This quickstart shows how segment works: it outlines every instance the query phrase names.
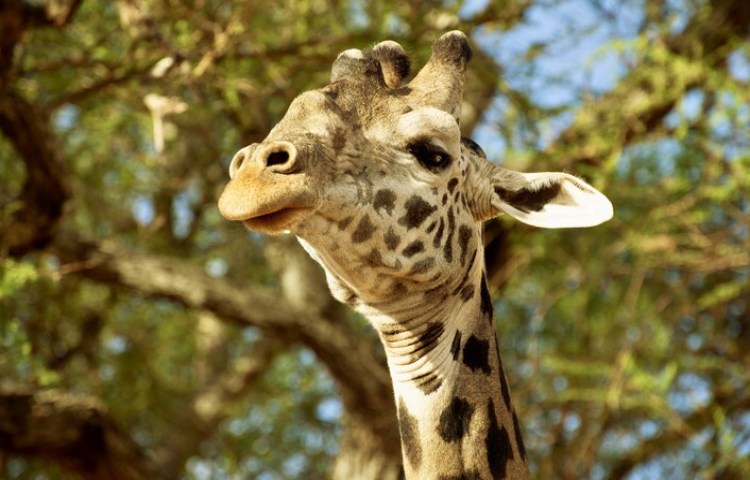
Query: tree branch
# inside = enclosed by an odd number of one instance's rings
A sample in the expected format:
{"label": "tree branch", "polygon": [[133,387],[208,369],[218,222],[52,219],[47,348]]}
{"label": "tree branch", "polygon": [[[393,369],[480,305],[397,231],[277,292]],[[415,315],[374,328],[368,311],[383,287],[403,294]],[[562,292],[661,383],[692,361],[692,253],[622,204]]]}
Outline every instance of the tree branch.
{"label": "tree branch", "polygon": [[[332,479],[348,479],[353,477],[382,480],[399,478],[401,471],[400,445],[391,385],[384,355],[376,356],[374,352],[383,352],[375,335],[369,336],[351,328],[349,309],[333,299],[330,293],[322,270],[299,245],[293,237],[275,237],[267,240],[266,257],[280,281],[286,303],[302,310],[315,312],[334,329],[347,333],[345,343],[338,343],[339,337],[329,339],[322,328],[312,343],[306,343],[318,356],[338,382],[345,410],[342,421],[344,427],[339,444],[340,452],[334,465]],[[320,348],[330,341],[328,347]]]}
{"label": "tree branch", "polygon": [[[713,392],[716,396],[714,401],[694,410],[684,418],[664,427],[658,434],[643,441],[635,448],[620,457],[612,467],[606,479],[611,480],[618,480],[626,477],[636,467],[648,463],[651,459],[681,447],[681,441],[686,440],[686,432],[700,432],[713,425],[715,421],[715,413],[718,408],[723,408],[726,413],[737,413],[746,412],[750,406],[750,397],[744,396],[739,398],[733,390]],[[732,478],[727,471],[725,478]]]}
{"label": "tree branch", "polygon": [[31,250],[41,248],[48,244],[64,211],[64,206],[70,195],[66,168],[56,139],[49,127],[49,118],[34,105],[13,92],[8,92],[0,98],[0,130],[10,141],[26,167],[26,177],[19,200],[20,208],[11,215],[0,219],[0,228],[4,233],[0,242],[0,257],[5,253],[18,257]]}
{"label": "tree branch", "polygon": [[197,453],[202,444],[228,415],[228,407],[248,393],[259,377],[266,371],[280,349],[279,343],[270,341],[263,343],[255,350],[237,360],[214,381],[207,384],[203,389],[184,401],[178,402],[171,415],[172,427],[169,437],[156,456],[159,471],[167,478],[179,478],[184,469],[185,463],[189,457]]}
{"label": "tree branch", "polygon": [[55,1],[50,4],[51,13],[39,6],[16,0],[0,3],[0,68],[0,132],[7,137],[26,168],[26,178],[18,201],[19,205],[13,214],[0,219],[0,229],[4,234],[0,241],[0,256],[7,254],[19,256],[31,250],[41,248],[47,245],[63,213],[64,205],[70,195],[66,168],[55,137],[50,128],[48,115],[13,90],[15,48],[29,27],[44,25],[49,22],[60,27],[69,21],[81,2],[77,0],[71,2]]}
{"label": "tree branch", "polygon": [[79,473],[84,479],[139,480],[158,479],[163,478],[142,450],[116,423],[105,406],[97,399],[89,396],[69,394],[54,390],[35,391],[27,388],[3,386],[0,390],[0,450],[13,454],[34,455],[58,461],[64,466]]}
{"label": "tree branch", "polygon": [[[663,69],[661,65],[650,64],[648,59],[637,65],[609,92],[583,106],[573,124],[563,131],[544,153],[548,160],[555,159],[555,166],[569,169],[577,162],[598,166],[619,149],[659,129],[665,118],[689,90],[701,86],[706,80],[706,74],[700,69],[688,73],[683,69],[677,70]],[[664,46],[671,54],[702,62],[708,68],[724,69],[728,57],[733,49],[727,47],[734,40],[747,37],[750,32],[750,10],[744,0],[714,0],[709,16],[695,15],[683,31],[663,40]],[[654,69],[659,69],[659,75],[665,77],[658,83],[669,87],[663,88],[653,84],[654,76],[650,74]]]}
{"label": "tree branch", "polygon": [[54,0],[49,3],[48,10],[48,14],[53,20],[54,26],[59,27],[67,25],[71,22],[73,17],[83,2],[83,0]]}
{"label": "tree branch", "polygon": [[[190,308],[207,310],[228,323],[260,327],[266,334],[286,343],[297,342],[310,348],[327,368],[339,385],[342,401],[347,412],[356,422],[376,433],[371,436],[380,442],[367,447],[381,451],[400,459],[396,418],[392,395],[383,394],[391,389],[390,378],[385,362],[373,353],[373,337],[364,336],[353,324],[345,307],[332,300],[316,301],[312,309],[305,301],[298,304],[280,299],[278,293],[262,287],[247,288],[226,279],[211,277],[198,267],[169,257],[129,252],[110,243],[96,244],[66,232],[57,236],[53,248],[63,262],[62,273],[74,273],[93,280],[127,288],[148,297],[172,299]],[[313,262],[300,248],[286,250],[284,263],[290,268],[300,269],[292,275],[302,275],[300,284],[326,286],[320,269],[301,262]],[[307,276],[318,274],[313,280]]]}

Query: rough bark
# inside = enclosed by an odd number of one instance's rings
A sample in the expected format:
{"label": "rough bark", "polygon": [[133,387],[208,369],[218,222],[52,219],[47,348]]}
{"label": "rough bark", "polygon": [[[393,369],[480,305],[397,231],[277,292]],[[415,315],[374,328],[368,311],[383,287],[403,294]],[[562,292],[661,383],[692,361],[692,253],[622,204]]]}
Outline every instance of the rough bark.
{"label": "rough bark", "polygon": [[[363,416],[361,412],[346,409],[342,421],[343,430],[339,440],[339,451],[331,473],[331,480],[348,480],[352,479],[377,480],[396,480],[403,477],[403,471],[400,450],[400,439],[397,433],[393,428],[392,421],[382,415],[376,418]],[[375,424],[382,421],[382,425]]]}
{"label": "rough bark", "polygon": [[62,26],[69,21],[80,2],[51,2],[48,10],[15,0],[0,3],[0,72],[0,131],[10,141],[26,168],[26,178],[18,201],[19,205],[13,214],[0,221],[0,230],[4,233],[0,240],[0,256],[7,254],[18,256],[35,249],[43,248],[49,241],[64,211],[64,206],[70,195],[65,164],[55,136],[51,131],[49,117],[47,113],[18,94],[13,88],[15,48],[28,28],[40,26]]}
{"label": "rough bark", "polygon": [[341,449],[353,457],[338,456],[343,465],[334,467],[334,478],[346,478],[353,465],[365,472],[373,472],[372,479],[383,478],[400,469],[400,448],[394,403],[391,392],[390,378],[383,357],[377,355],[377,337],[364,334],[352,321],[346,308],[331,298],[319,267],[290,238],[275,245],[276,251],[268,255],[283,257],[283,262],[277,262],[282,285],[287,284],[287,299],[281,300],[278,293],[259,287],[247,288],[226,279],[210,277],[200,268],[170,257],[133,253],[112,244],[96,244],[65,232],[57,237],[53,249],[64,263],[62,269],[93,280],[127,288],[149,297],[169,298],[191,308],[210,311],[219,318],[234,324],[259,327],[270,337],[286,343],[292,342],[309,347],[326,367],[337,382],[347,416]]}
{"label": "rough bark", "polygon": [[0,228],[4,233],[0,242],[0,255],[7,253],[13,256],[19,256],[33,250],[45,247],[49,242],[63,214],[65,204],[69,197],[69,189],[66,168],[54,135],[50,131],[48,117],[32,104],[14,93],[8,93],[0,98],[0,131],[10,140],[26,167],[26,178],[18,201],[20,206],[13,215],[0,220]]}
{"label": "rough bark", "polygon": [[84,479],[143,480],[166,478],[160,475],[152,461],[111,416],[107,408],[97,398],[51,390],[36,391],[26,388],[5,386],[0,388],[0,450],[15,454],[32,455],[53,460],[81,475]]}

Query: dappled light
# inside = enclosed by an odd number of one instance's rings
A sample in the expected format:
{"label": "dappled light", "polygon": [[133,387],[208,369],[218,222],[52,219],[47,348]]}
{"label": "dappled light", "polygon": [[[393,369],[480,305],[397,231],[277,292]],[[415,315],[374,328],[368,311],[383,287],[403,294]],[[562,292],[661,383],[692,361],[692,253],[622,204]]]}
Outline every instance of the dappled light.
{"label": "dappled light", "polygon": [[[187,1],[119,0],[112,2],[7,0],[0,3],[0,478],[214,479],[396,479],[403,472],[394,390],[378,334],[364,319],[331,297],[324,272],[285,230],[298,211],[256,210],[276,236],[261,235],[224,219],[216,205],[232,169],[233,177],[302,92],[327,86],[338,53],[351,48],[366,50],[387,39],[400,43],[412,60],[412,77],[430,57],[430,46],[447,30],[466,32],[474,53],[465,78],[463,103],[440,119],[454,128],[458,118],[464,147],[500,166],[523,172],[565,172],[568,176],[529,176],[528,190],[508,191],[497,185],[494,194],[517,203],[484,227],[486,272],[502,357],[534,479],[750,478],[750,164],[750,6],[744,0],[647,2],[632,0],[474,1]],[[403,145],[434,175],[447,168],[451,156],[431,143]],[[280,140],[261,153],[268,168],[293,169],[299,152]],[[601,196],[584,221],[565,218],[571,205],[600,190],[615,208]],[[552,197],[562,191],[558,208],[540,219],[530,191]],[[456,100],[437,96],[426,79],[415,90],[438,108]],[[381,82],[396,89],[406,72],[395,61]],[[413,206],[415,224],[435,208],[423,202]],[[523,223],[544,226],[600,225],[590,229],[544,230]],[[348,73],[345,57],[334,70],[334,77]],[[393,199],[385,195],[380,208],[392,208]],[[362,224],[361,237],[371,234],[372,225]]]}

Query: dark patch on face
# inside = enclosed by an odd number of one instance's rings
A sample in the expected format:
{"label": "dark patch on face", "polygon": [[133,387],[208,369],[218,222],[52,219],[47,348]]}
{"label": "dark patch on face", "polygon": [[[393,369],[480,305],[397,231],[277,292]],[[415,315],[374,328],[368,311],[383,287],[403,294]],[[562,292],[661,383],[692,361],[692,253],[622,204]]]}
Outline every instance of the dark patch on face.
{"label": "dark patch on face", "polygon": [[475,410],[467,401],[455,396],[441,414],[439,419],[438,430],[439,435],[448,443],[458,441],[464,437],[469,432],[471,418]]}
{"label": "dark patch on face", "polygon": [[481,313],[488,318],[490,323],[492,323],[494,319],[493,303],[491,296],[489,292],[487,280],[485,275],[483,274],[481,283],[480,292],[481,299],[480,306]]}
{"label": "dark patch on face", "polygon": [[454,193],[453,192],[455,188],[458,184],[458,180],[457,178],[453,178],[448,182],[447,186],[450,193]]}
{"label": "dark patch on face", "polygon": [[452,206],[448,208],[448,225],[447,236],[446,241],[444,247],[444,257],[447,263],[451,263],[453,259],[453,244],[452,242],[453,234],[455,231],[455,217]]}
{"label": "dark patch on face", "polygon": [[466,341],[463,352],[463,363],[473,371],[481,370],[485,374],[489,375],[491,371],[488,354],[489,350],[489,341],[480,339],[474,335],[471,335]]}
{"label": "dark patch on face", "polygon": [[427,372],[429,373],[422,374],[412,378],[411,380],[415,383],[415,386],[421,390],[423,394],[428,395],[438,390],[442,384],[442,378],[433,372]]}
{"label": "dark patch on face", "polygon": [[419,441],[418,424],[416,417],[410,414],[402,397],[399,402],[398,410],[399,426],[401,441],[405,457],[413,469],[418,469],[421,463],[422,453],[421,445]]}
{"label": "dark patch on face", "polygon": [[423,333],[419,336],[416,349],[410,353],[414,354],[418,354],[421,356],[425,355],[435,348],[437,345],[440,337],[444,331],[444,324],[441,322],[432,321]]}
{"label": "dark patch on face", "polygon": [[405,215],[398,220],[399,224],[405,226],[410,229],[419,227],[426,219],[436,211],[437,207],[433,206],[417,195],[413,195],[406,201],[405,205],[406,211]]}
{"label": "dark patch on face", "polygon": [[425,273],[435,266],[435,258],[426,258],[426,259],[416,262],[412,267],[408,273],[410,275]]}
{"label": "dark patch on face", "polygon": [[520,454],[523,459],[526,460],[526,454],[525,445],[523,441],[523,438],[519,424],[517,413],[516,413],[514,409],[513,414],[513,420],[515,439]]}
{"label": "dark patch on face", "polygon": [[424,245],[421,241],[417,240],[408,245],[402,252],[405,257],[410,258],[416,254],[424,251]]}
{"label": "dark patch on face", "polygon": [[342,128],[335,128],[332,134],[332,145],[336,153],[338,153],[346,146],[347,140],[346,131]]}
{"label": "dark patch on face", "polygon": [[430,233],[435,229],[437,225],[437,221],[432,221],[434,222],[431,222],[426,230],[426,233]]}
{"label": "dark patch on face", "polygon": [[465,202],[464,197],[465,197],[463,192],[460,192],[457,198],[458,198],[458,200],[457,204],[465,204]]}
{"label": "dark patch on face", "polygon": [[393,210],[395,207],[396,194],[390,189],[381,189],[376,192],[373,203],[373,207],[377,212],[381,209],[385,209],[388,215],[392,215]]}
{"label": "dark patch on face", "polygon": [[497,186],[494,189],[495,193],[505,202],[517,209],[524,212],[535,211],[539,211],[554,198],[558,195],[562,186],[558,183],[545,186],[535,191],[524,189],[513,191]]}
{"label": "dark patch on face", "polygon": [[448,196],[447,192],[446,194],[444,194],[441,200],[441,204],[444,206],[447,202]]}
{"label": "dark patch on face", "polygon": [[347,103],[345,102],[338,102],[342,96],[341,88],[334,88],[329,87],[330,93],[324,90],[325,98],[323,104],[323,108],[330,114],[339,118],[351,130],[356,131],[361,129],[358,118],[352,110],[344,108],[338,103]]}
{"label": "dark patch on face", "polygon": [[489,399],[487,407],[487,413],[489,424],[487,435],[485,439],[485,444],[488,462],[493,479],[498,480],[506,478],[507,463],[513,459],[513,453],[509,435],[506,429],[498,424],[497,417],[495,413],[493,400]]}
{"label": "dark patch on face", "polygon": [[460,290],[459,295],[463,302],[465,302],[469,301],[473,297],[475,290],[475,288],[473,284],[468,284],[470,285],[466,285]]}
{"label": "dark patch on face", "polygon": [[454,361],[458,359],[460,349],[461,333],[459,330],[456,330],[454,337],[452,341],[450,352]]}
{"label": "dark patch on face", "polygon": [[464,146],[473,151],[474,153],[482,158],[487,158],[485,153],[481,147],[474,141],[470,138],[466,137],[462,137],[461,142]]}
{"label": "dark patch on face", "polygon": [[339,230],[343,230],[350,224],[353,219],[353,217],[352,216],[348,216],[336,223]]}
{"label": "dark patch on face", "polygon": [[376,266],[380,266],[383,264],[381,255],[379,251],[373,248],[365,259],[367,265],[375,267]]}
{"label": "dark patch on face", "polygon": [[472,236],[472,229],[467,226],[463,225],[459,229],[458,238],[458,242],[460,247],[461,253],[461,264],[465,263],[467,250],[469,242]]}
{"label": "dark patch on face", "polygon": [[400,242],[400,237],[396,235],[393,229],[389,227],[389,228],[384,237],[384,240],[387,248],[391,251],[395,250],[398,246]]}
{"label": "dark patch on face", "polygon": [[433,247],[437,248],[440,244],[444,230],[445,225],[444,222],[443,218],[439,218],[439,224],[438,229],[434,237],[433,242]]}
{"label": "dark patch on face", "polygon": [[369,217],[369,215],[364,215],[360,220],[351,238],[353,243],[360,243],[370,239],[377,228],[372,222]]}

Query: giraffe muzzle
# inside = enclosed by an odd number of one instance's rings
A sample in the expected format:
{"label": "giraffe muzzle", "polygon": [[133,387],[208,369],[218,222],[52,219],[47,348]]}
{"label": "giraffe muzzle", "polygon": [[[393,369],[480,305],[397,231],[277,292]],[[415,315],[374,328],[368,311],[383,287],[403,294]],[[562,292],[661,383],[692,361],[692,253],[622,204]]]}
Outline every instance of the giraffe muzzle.
{"label": "giraffe muzzle", "polygon": [[251,145],[240,150],[234,157],[230,166],[230,181],[225,188],[219,200],[218,205],[221,215],[228,220],[241,222],[250,230],[268,234],[275,234],[289,230],[298,222],[309,215],[314,208],[316,196],[312,194],[308,176],[302,171],[299,151],[291,142],[275,141]]}

